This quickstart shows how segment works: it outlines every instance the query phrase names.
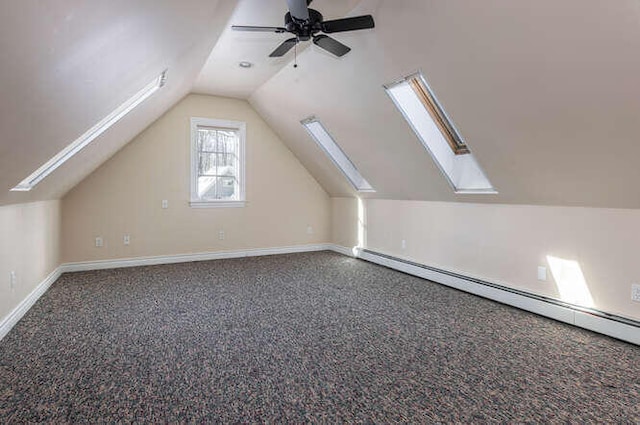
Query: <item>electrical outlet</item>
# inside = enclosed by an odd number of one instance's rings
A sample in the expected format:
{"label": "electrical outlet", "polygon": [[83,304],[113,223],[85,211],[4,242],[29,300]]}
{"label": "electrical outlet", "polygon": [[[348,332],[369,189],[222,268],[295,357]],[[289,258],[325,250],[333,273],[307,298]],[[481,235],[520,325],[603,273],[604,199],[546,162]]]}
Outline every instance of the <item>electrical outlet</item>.
{"label": "electrical outlet", "polygon": [[540,281],[547,281],[547,268],[544,266],[538,266],[537,271],[537,279]]}
{"label": "electrical outlet", "polygon": [[17,281],[17,276],[15,271],[11,271],[10,274],[10,287],[12,290],[15,289]]}
{"label": "electrical outlet", "polygon": [[123,237],[123,241],[124,245],[130,245],[130,235],[124,235]]}
{"label": "electrical outlet", "polygon": [[313,230],[312,226],[308,226],[307,229],[307,234],[313,234]]}
{"label": "electrical outlet", "polygon": [[224,230],[220,230],[218,236],[219,240],[224,240],[225,238],[225,232]]}
{"label": "electrical outlet", "polygon": [[168,200],[162,200],[161,205],[162,209],[168,209]]}
{"label": "electrical outlet", "polygon": [[404,249],[402,250],[406,249],[406,240],[403,239],[401,242],[401,249]]}
{"label": "electrical outlet", "polygon": [[103,238],[100,236],[99,236],[95,238],[95,246],[98,247],[103,247]]}
{"label": "electrical outlet", "polygon": [[632,301],[639,302],[640,302],[640,284],[632,284],[632,292],[631,297]]}

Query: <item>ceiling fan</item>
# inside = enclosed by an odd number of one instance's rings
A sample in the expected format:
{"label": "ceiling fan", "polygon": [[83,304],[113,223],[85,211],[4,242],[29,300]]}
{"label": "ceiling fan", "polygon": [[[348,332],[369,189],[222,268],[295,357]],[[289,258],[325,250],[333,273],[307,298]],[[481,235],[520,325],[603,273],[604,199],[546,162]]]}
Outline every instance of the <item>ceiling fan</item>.
{"label": "ceiling fan", "polygon": [[308,7],[312,0],[287,0],[289,12],[284,15],[284,27],[246,26],[233,25],[232,29],[238,31],[267,32],[283,33],[288,32],[296,36],[286,40],[271,53],[269,57],[280,57],[284,55],[301,41],[307,41],[313,38],[313,43],[338,57],[343,56],[351,50],[348,46],[324,34],[317,34],[321,32],[326,34],[374,28],[374,21],[372,15],[367,15],[324,21],[321,13]]}

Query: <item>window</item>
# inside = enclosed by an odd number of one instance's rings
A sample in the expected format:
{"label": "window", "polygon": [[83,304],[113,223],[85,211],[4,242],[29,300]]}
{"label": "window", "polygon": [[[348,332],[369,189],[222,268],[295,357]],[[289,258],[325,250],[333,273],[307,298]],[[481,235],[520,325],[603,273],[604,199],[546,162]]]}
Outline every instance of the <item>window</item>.
{"label": "window", "polygon": [[244,207],[245,195],[244,162],[244,148],[246,129],[245,123],[241,122],[216,120],[204,118],[191,118],[191,207]]}
{"label": "window", "polygon": [[29,191],[50,174],[81,150],[92,142],[135,108],[142,103],[154,93],[165,85],[167,77],[167,69],[164,72],[154,79],[136,94],[88,130],[13,188],[10,191]]}
{"label": "window", "polygon": [[375,192],[371,185],[364,179],[357,169],[320,122],[315,117],[311,117],[300,122],[316,142],[342,172],[356,190],[362,192]]}
{"label": "window", "polygon": [[470,151],[468,146],[460,136],[441,106],[421,73],[417,73],[409,76],[395,83],[385,86],[387,92],[438,166],[456,193],[497,193]]}

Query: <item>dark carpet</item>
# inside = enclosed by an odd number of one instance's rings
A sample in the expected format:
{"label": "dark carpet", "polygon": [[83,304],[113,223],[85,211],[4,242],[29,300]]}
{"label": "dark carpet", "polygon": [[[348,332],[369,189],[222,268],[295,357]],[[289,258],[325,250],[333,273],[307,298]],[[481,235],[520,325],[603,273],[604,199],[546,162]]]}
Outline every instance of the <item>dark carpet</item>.
{"label": "dark carpet", "polygon": [[0,344],[0,423],[46,422],[63,423],[151,422],[244,423],[356,422],[361,423],[487,423],[640,423],[640,348],[358,260],[327,252],[320,252],[64,274]]}

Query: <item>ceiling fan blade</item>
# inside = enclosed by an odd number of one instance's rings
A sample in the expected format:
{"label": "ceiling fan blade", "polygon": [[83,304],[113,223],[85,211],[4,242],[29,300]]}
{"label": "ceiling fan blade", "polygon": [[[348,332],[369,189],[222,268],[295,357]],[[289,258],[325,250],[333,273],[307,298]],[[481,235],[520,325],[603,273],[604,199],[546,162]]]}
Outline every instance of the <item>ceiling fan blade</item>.
{"label": "ceiling fan blade", "polygon": [[351,49],[347,46],[328,36],[324,35],[319,35],[313,38],[313,43],[333,54],[336,56],[340,57],[348,53]]}
{"label": "ceiling fan blade", "polygon": [[286,28],[280,27],[253,26],[244,26],[234,25],[230,28],[237,31],[260,32],[267,32],[282,33],[287,31]]}
{"label": "ceiling fan blade", "polygon": [[309,21],[309,16],[308,5],[307,0],[287,0],[288,7],[292,17],[299,21]]}
{"label": "ceiling fan blade", "polygon": [[374,28],[375,24],[372,15],[365,15],[340,19],[339,19],[322,22],[322,31],[326,33],[332,33],[350,31]]}
{"label": "ceiling fan blade", "polygon": [[292,48],[297,44],[298,40],[294,37],[286,40],[272,52],[269,56],[270,57],[280,57],[284,55]]}

